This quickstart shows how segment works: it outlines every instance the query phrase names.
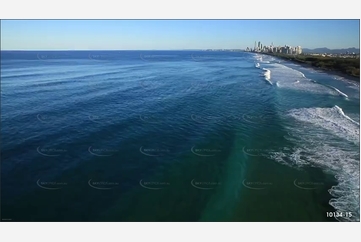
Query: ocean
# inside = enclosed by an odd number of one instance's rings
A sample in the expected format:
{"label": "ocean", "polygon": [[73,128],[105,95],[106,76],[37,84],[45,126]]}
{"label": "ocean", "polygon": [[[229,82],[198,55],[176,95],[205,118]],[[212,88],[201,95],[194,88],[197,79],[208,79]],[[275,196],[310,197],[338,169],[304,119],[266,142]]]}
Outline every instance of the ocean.
{"label": "ocean", "polygon": [[346,221],[360,221],[359,173],[360,89],[359,82],[268,56],[249,52],[211,51],[1,51],[1,217],[3,221],[120,221],[206,222],[227,221],[231,222]]}

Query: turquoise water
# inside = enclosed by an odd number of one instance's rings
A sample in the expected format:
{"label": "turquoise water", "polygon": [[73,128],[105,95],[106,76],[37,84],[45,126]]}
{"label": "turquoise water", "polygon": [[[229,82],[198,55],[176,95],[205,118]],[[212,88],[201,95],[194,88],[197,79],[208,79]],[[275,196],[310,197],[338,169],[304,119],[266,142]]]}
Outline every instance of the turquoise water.
{"label": "turquoise water", "polygon": [[[268,56],[237,52],[167,51],[101,51],[95,52],[75,51],[71,52],[2,52],[1,73],[1,133],[2,219],[13,221],[359,221],[359,99],[360,94],[359,83],[342,77],[317,71]],[[338,212],[338,218],[326,216],[326,212]]]}

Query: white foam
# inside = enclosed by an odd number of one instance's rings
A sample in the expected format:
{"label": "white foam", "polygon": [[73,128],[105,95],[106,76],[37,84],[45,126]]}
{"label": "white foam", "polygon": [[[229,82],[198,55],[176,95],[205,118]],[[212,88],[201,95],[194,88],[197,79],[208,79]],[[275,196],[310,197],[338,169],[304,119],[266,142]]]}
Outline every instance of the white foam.
{"label": "white foam", "polygon": [[351,88],[358,90],[360,89],[360,84],[358,82],[348,79],[344,77],[337,76],[333,76],[333,79],[338,80],[344,82],[348,84],[350,84]]}
{"label": "white foam", "polygon": [[299,71],[299,72],[302,76],[302,77],[306,78],[304,74],[305,73],[303,73]]}
{"label": "white foam", "polygon": [[[338,211],[347,212],[352,212],[353,216],[350,220],[353,221],[360,221],[359,207],[359,188],[359,153],[354,150],[347,150],[347,147],[339,148],[340,144],[325,144],[325,138],[332,138],[329,136],[323,136],[316,141],[314,139],[312,144],[306,145],[302,139],[294,140],[300,146],[287,150],[282,150],[278,152],[270,153],[269,157],[283,164],[299,167],[306,166],[312,166],[321,168],[327,173],[334,174],[338,184],[331,187],[328,191],[333,197],[328,203]],[[343,222],[344,218],[337,218]]]}
{"label": "white foam", "polygon": [[257,61],[262,62],[262,56],[258,54],[257,53],[254,57]]}
{"label": "white foam", "polygon": [[267,76],[265,75],[270,76],[271,74],[271,70],[269,69],[263,68],[263,71],[265,71],[264,75]]}
{"label": "white foam", "polygon": [[[360,83],[356,81],[348,79],[348,78],[335,75],[331,75],[325,72],[324,72],[310,68],[301,67],[300,69],[305,70],[306,70],[311,73],[318,73],[325,76],[331,77],[332,79],[340,81],[346,84],[348,84],[347,87],[356,90],[360,91]],[[352,94],[350,95],[354,98],[358,98],[359,100],[359,91],[358,93]],[[339,94],[343,96],[345,95]],[[335,90],[336,92],[338,91],[336,90]],[[350,96],[349,94],[348,96]]]}
{"label": "white foam", "polygon": [[270,82],[271,76],[271,71],[269,69],[263,68],[264,72],[265,70],[264,77],[265,75],[265,79],[269,84],[273,85],[271,81]]}
{"label": "white foam", "polygon": [[336,105],[335,106],[335,107],[342,116],[343,116],[350,121],[358,126],[360,125],[359,123],[355,121],[345,114],[341,108]]}
{"label": "white foam", "polygon": [[358,90],[358,92],[360,88],[358,87],[360,86],[350,85],[347,87],[354,89],[354,90]]}
{"label": "white foam", "polygon": [[342,92],[338,89],[334,87],[329,85],[324,85],[327,86],[334,90],[339,94],[344,97],[348,98],[348,94],[347,96],[346,94]]}
{"label": "white foam", "polygon": [[[335,90],[319,84],[317,82],[313,82],[309,79],[307,79],[303,73],[297,70],[291,68],[282,64],[274,63],[267,66],[272,72],[272,78],[277,80],[279,84],[279,87],[286,89],[291,89],[304,92],[309,92],[319,94],[327,94],[336,96],[341,94]],[[295,84],[295,80],[299,80],[296,86]]]}
{"label": "white foam", "polygon": [[[334,197],[328,203],[338,211],[347,212],[352,212],[353,216],[349,219],[343,218],[337,218],[341,221],[359,221],[360,217],[359,211],[360,207],[359,202],[359,161],[360,157],[359,150],[359,123],[354,120],[344,113],[340,107],[336,106],[330,108],[306,108],[290,110],[284,118],[289,118],[296,119],[296,123],[288,127],[288,134],[285,138],[295,144],[294,148],[287,150],[283,150],[270,154],[270,157],[279,162],[286,164],[299,166],[308,165],[319,167],[329,173],[334,174],[338,184],[329,189],[329,193]],[[308,125],[303,124],[308,123]]]}
{"label": "white foam", "polygon": [[288,114],[300,121],[307,122],[311,123],[332,132],[339,137],[346,139],[352,142],[359,142],[359,123],[351,119],[351,118],[344,114],[343,110],[339,106],[335,106],[332,108],[306,108],[291,110]]}

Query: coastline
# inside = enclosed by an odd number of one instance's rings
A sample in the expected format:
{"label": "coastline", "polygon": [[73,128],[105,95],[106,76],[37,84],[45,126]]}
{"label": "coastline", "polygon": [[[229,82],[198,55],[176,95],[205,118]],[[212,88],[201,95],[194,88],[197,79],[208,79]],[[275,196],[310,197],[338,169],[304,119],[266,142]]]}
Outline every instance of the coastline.
{"label": "coastline", "polygon": [[268,55],[281,60],[286,60],[304,67],[310,68],[317,71],[321,71],[328,74],[335,75],[342,77],[355,82],[360,83],[360,76],[351,75],[338,70],[335,70],[318,67],[312,65],[301,61],[290,58],[285,57],[271,54],[272,53],[260,53],[263,54]]}

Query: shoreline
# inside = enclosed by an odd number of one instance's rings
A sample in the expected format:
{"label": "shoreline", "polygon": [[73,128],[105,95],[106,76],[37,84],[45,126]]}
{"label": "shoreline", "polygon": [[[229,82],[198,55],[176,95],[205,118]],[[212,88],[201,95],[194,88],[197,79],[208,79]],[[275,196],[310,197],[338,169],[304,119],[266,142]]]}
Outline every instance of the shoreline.
{"label": "shoreline", "polygon": [[262,54],[268,55],[277,58],[281,60],[286,60],[292,62],[290,63],[295,63],[303,67],[311,68],[312,69],[317,71],[321,71],[327,74],[330,74],[339,76],[355,82],[360,83],[360,78],[361,77],[348,74],[341,71],[316,67],[310,64],[304,62],[289,58],[281,56],[275,55],[268,53],[259,53]]}

